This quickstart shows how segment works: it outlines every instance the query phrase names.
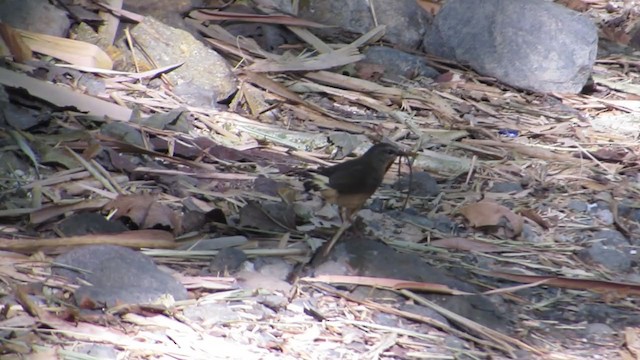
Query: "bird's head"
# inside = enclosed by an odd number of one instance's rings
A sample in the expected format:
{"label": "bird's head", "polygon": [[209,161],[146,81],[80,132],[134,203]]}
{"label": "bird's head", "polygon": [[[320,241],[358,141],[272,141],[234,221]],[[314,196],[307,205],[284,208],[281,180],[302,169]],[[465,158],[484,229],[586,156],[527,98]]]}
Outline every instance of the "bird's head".
{"label": "bird's head", "polygon": [[400,148],[393,144],[387,143],[379,143],[372,146],[363,156],[363,157],[375,163],[383,164],[386,172],[388,169],[398,156],[408,156],[409,154],[401,150]]}

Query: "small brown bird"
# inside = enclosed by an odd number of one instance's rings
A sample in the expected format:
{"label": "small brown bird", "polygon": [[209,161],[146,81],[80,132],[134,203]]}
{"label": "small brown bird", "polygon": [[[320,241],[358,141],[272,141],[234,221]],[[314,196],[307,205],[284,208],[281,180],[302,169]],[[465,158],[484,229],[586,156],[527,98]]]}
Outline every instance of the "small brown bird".
{"label": "small brown bird", "polygon": [[305,191],[313,190],[319,192],[324,199],[341,207],[341,216],[344,223],[331,240],[324,253],[326,255],[350,224],[355,213],[360,210],[365,203],[382,183],[385,174],[398,156],[405,156],[409,155],[391,143],[379,143],[374,145],[362,156],[330,167],[318,169],[314,172],[309,172],[310,179],[304,182]]}

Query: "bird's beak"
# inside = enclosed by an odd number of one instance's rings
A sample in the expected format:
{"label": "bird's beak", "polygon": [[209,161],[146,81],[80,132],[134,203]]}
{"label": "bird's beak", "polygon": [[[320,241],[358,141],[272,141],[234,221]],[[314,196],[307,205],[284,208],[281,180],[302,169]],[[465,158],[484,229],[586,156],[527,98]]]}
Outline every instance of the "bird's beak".
{"label": "bird's beak", "polygon": [[399,154],[399,156],[411,157],[415,157],[419,154],[417,152],[411,151],[400,151]]}

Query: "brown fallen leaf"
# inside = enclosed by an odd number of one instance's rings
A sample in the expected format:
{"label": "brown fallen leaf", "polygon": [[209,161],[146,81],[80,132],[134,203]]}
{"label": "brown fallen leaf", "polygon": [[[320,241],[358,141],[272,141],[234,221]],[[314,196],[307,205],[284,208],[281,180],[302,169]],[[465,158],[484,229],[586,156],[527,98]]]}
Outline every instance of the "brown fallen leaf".
{"label": "brown fallen leaf", "polygon": [[41,318],[44,311],[40,308],[38,304],[31,299],[28,285],[17,285],[14,290],[15,299],[29,315],[37,318]]}
{"label": "brown fallen leaf", "polygon": [[14,61],[20,63],[24,63],[32,58],[32,52],[29,46],[24,42],[22,38],[12,27],[5,23],[0,23],[0,36],[6,45],[8,49],[10,54],[1,54],[4,55],[9,55],[13,56]]}
{"label": "brown fallen leaf", "polygon": [[474,227],[486,227],[493,226],[503,228],[507,236],[512,238],[520,234],[523,228],[523,218],[506,207],[497,203],[485,200],[479,202],[462,207],[460,211]]}
{"label": "brown fallen leaf", "polygon": [[[618,162],[622,162],[632,153],[626,148],[601,148],[597,150],[589,152],[590,154],[598,160],[603,161]],[[577,153],[573,155],[578,158],[581,154]]]}
{"label": "brown fallen leaf", "polygon": [[614,293],[621,296],[627,296],[631,295],[640,296],[640,284],[606,281],[586,279],[579,279],[562,277],[546,276],[524,275],[493,271],[495,272],[488,272],[487,275],[509,280],[524,283],[533,283],[545,280],[544,285],[570,289],[585,290],[593,292],[600,293],[607,295]]}
{"label": "brown fallen leaf", "polygon": [[105,205],[103,209],[106,211],[116,210],[114,217],[116,219],[123,217],[127,217],[141,229],[147,229],[156,228],[173,230],[174,234],[181,232],[181,220],[178,214],[166,205],[157,201],[156,197],[148,194],[142,194],[140,195],[121,195],[112,201]]}
{"label": "brown fallen leaf", "polygon": [[525,217],[533,221],[542,227],[543,229],[547,230],[551,227],[550,226],[547,221],[540,216],[537,212],[531,209],[525,209],[521,211],[520,210],[520,214]]}

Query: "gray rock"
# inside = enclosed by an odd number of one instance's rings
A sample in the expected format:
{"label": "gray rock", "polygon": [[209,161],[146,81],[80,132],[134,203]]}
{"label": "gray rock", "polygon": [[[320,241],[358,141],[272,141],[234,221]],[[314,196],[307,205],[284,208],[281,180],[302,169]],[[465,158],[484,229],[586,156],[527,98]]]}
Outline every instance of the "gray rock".
{"label": "gray rock", "polygon": [[[74,295],[76,302],[84,307],[93,304],[98,307],[106,306],[110,307],[120,304],[137,304],[152,303],[165,294],[171,294],[175,300],[183,300],[187,298],[187,292],[183,285],[170,275],[160,270],[150,257],[133,250],[123,247],[111,245],[90,245],[76,248],[57,257],[55,263],[66,267],[53,266],[52,270],[53,274],[66,277],[75,282],[81,279],[93,285],[82,285],[75,291]],[[82,269],[77,271],[71,269]]]}
{"label": "gray rock", "polygon": [[493,184],[489,191],[491,192],[498,193],[504,193],[519,192],[523,190],[521,184],[513,182],[498,182]]}
{"label": "gray rock", "polygon": [[42,116],[42,112],[31,109],[24,106],[19,106],[10,102],[0,101],[0,113],[2,116],[0,119],[0,127],[4,127],[9,126],[21,130],[26,130],[49,120],[48,116]]}
{"label": "gray rock", "polygon": [[376,312],[372,314],[372,320],[377,324],[390,327],[399,327],[400,321],[399,317],[394,315],[380,312]]}
{"label": "gray rock", "polygon": [[68,31],[70,26],[70,22],[67,16],[66,12],[52,5],[46,0],[34,0],[30,1],[18,0],[4,0],[0,2],[0,21],[20,29],[62,37],[66,37]]}
{"label": "gray rock", "polygon": [[[176,93],[179,93],[187,104],[194,106],[213,108],[217,102],[227,98],[237,90],[237,80],[224,58],[203,44],[186,31],[168,26],[148,16],[144,21],[133,28],[132,34],[153,60],[161,67],[184,62],[182,66],[166,74],[168,78],[176,87]],[[138,54],[139,58],[144,58],[142,54]]]}
{"label": "gray rock", "polygon": [[423,42],[424,49],[430,53],[467,64],[481,74],[491,76],[511,86],[539,92],[565,92],[576,93],[580,91],[589,78],[597,53],[597,29],[591,20],[570,9],[545,0],[485,0],[481,2],[473,0],[449,0],[442,8],[431,25]]}
{"label": "gray rock", "polygon": [[235,248],[225,248],[220,250],[216,256],[210,261],[209,271],[214,274],[220,274],[233,273],[239,269],[243,262],[247,260],[247,256],[242,250]]}
{"label": "gray rock", "polygon": [[200,322],[205,321],[210,324],[217,324],[237,321],[241,319],[240,315],[231,309],[230,308],[229,304],[220,304],[210,303],[199,305],[189,306],[184,309],[183,314],[189,320],[200,323]]}
{"label": "gray rock", "polygon": [[438,71],[428,66],[422,57],[414,55],[392,48],[381,46],[369,47],[365,52],[365,59],[361,63],[366,63],[380,65],[384,66],[384,77],[388,78],[395,81],[400,81],[404,79],[413,79],[417,77],[428,77],[433,78],[439,75]]}
{"label": "gray rock", "polygon": [[262,295],[257,298],[257,300],[259,303],[271,309],[276,310],[282,309],[286,308],[289,303],[289,301],[287,297],[279,295]]}
{"label": "gray rock", "polygon": [[567,204],[567,208],[574,211],[581,212],[586,212],[588,209],[588,205],[586,202],[579,200],[573,199]]}
{"label": "gray rock", "polygon": [[404,176],[393,185],[394,189],[402,191],[409,189],[409,184],[411,181],[411,195],[418,196],[435,196],[440,193],[440,189],[435,179],[428,173],[423,171],[412,174],[412,178],[408,175]]}
{"label": "gray rock", "polygon": [[[411,49],[415,49],[419,47],[429,16],[414,0],[352,0],[348,1],[340,0],[312,0],[301,2],[299,15],[304,18],[325,24],[339,27],[338,31],[346,30],[360,34],[364,34],[375,27],[371,8],[374,8],[378,24],[387,26],[384,38],[395,45]],[[337,30],[317,30],[312,30],[318,33],[331,34]]]}
{"label": "gray rock", "polygon": [[293,265],[281,258],[271,257],[263,257],[255,259],[255,267],[257,271],[263,275],[275,278],[281,280],[286,280],[293,269]]}
{"label": "gray rock", "polygon": [[[270,53],[283,54],[286,48],[284,45],[291,44],[295,44],[299,42],[299,38],[290,31],[284,26],[273,24],[241,22],[225,21],[224,29],[236,37],[241,37],[254,39],[260,48]],[[225,8],[222,12],[226,12],[248,14],[261,14],[253,8],[249,6],[238,4],[233,4]],[[274,4],[275,6],[286,8],[283,4]],[[279,11],[284,11],[291,14],[291,10],[283,9]],[[289,9],[292,5],[289,3]]]}
{"label": "gray rock", "polygon": [[113,345],[91,344],[86,344],[76,347],[75,351],[79,353],[89,355],[90,358],[108,360],[112,359],[115,360],[119,358],[119,352]]}
{"label": "gray rock", "polygon": [[523,226],[523,230],[521,234],[522,239],[527,242],[532,243],[539,243],[543,241],[544,241],[533,229],[531,225],[530,225],[526,223]]}
{"label": "gray rock", "polygon": [[618,231],[612,230],[602,230],[597,232],[593,234],[592,239],[596,240],[600,240],[606,245],[621,247],[629,246],[629,241],[623,234]]}
{"label": "gray rock", "polygon": [[607,342],[611,342],[615,341],[617,331],[612,328],[608,325],[603,323],[593,323],[585,325],[587,326],[581,331],[582,335],[589,341],[598,341],[598,343]]}
{"label": "gray rock", "polygon": [[217,250],[229,248],[246,244],[248,241],[247,237],[240,235],[236,235],[232,236],[228,236],[194,240],[181,243],[178,249],[183,250]]}
{"label": "gray rock", "polygon": [[616,272],[627,272],[631,267],[632,257],[628,252],[616,247],[607,245],[602,242],[595,242],[593,245],[579,253],[580,256],[590,262],[596,263]]}
{"label": "gray rock", "polygon": [[[332,257],[345,251],[350,269],[360,276],[368,276],[399,279],[422,282],[443,284],[462,291],[477,292],[472,284],[454,278],[441,270],[427,264],[418,255],[397,252],[385,244],[362,237],[351,237],[346,234],[342,242],[337,244],[330,255]],[[507,321],[503,313],[484,296],[475,295],[471,296],[451,296],[435,294],[428,294],[426,298],[458,314],[500,331],[507,328]],[[373,292],[370,288],[369,295]],[[345,250],[340,250],[341,246]]]}
{"label": "gray rock", "polygon": [[468,349],[471,348],[468,343],[461,339],[453,335],[449,335],[444,338],[444,344],[448,350],[452,353],[453,357],[458,360],[469,360],[477,358],[473,357],[467,354]]}
{"label": "gray rock", "polygon": [[593,214],[595,218],[596,218],[604,225],[612,225],[614,222],[614,216],[612,212],[608,209],[600,209],[596,211]]}
{"label": "gray rock", "polygon": [[448,326],[450,325],[447,319],[439,313],[432,309],[427,307],[414,304],[404,304],[400,306],[400,310],[405,311],[431,319]]}

